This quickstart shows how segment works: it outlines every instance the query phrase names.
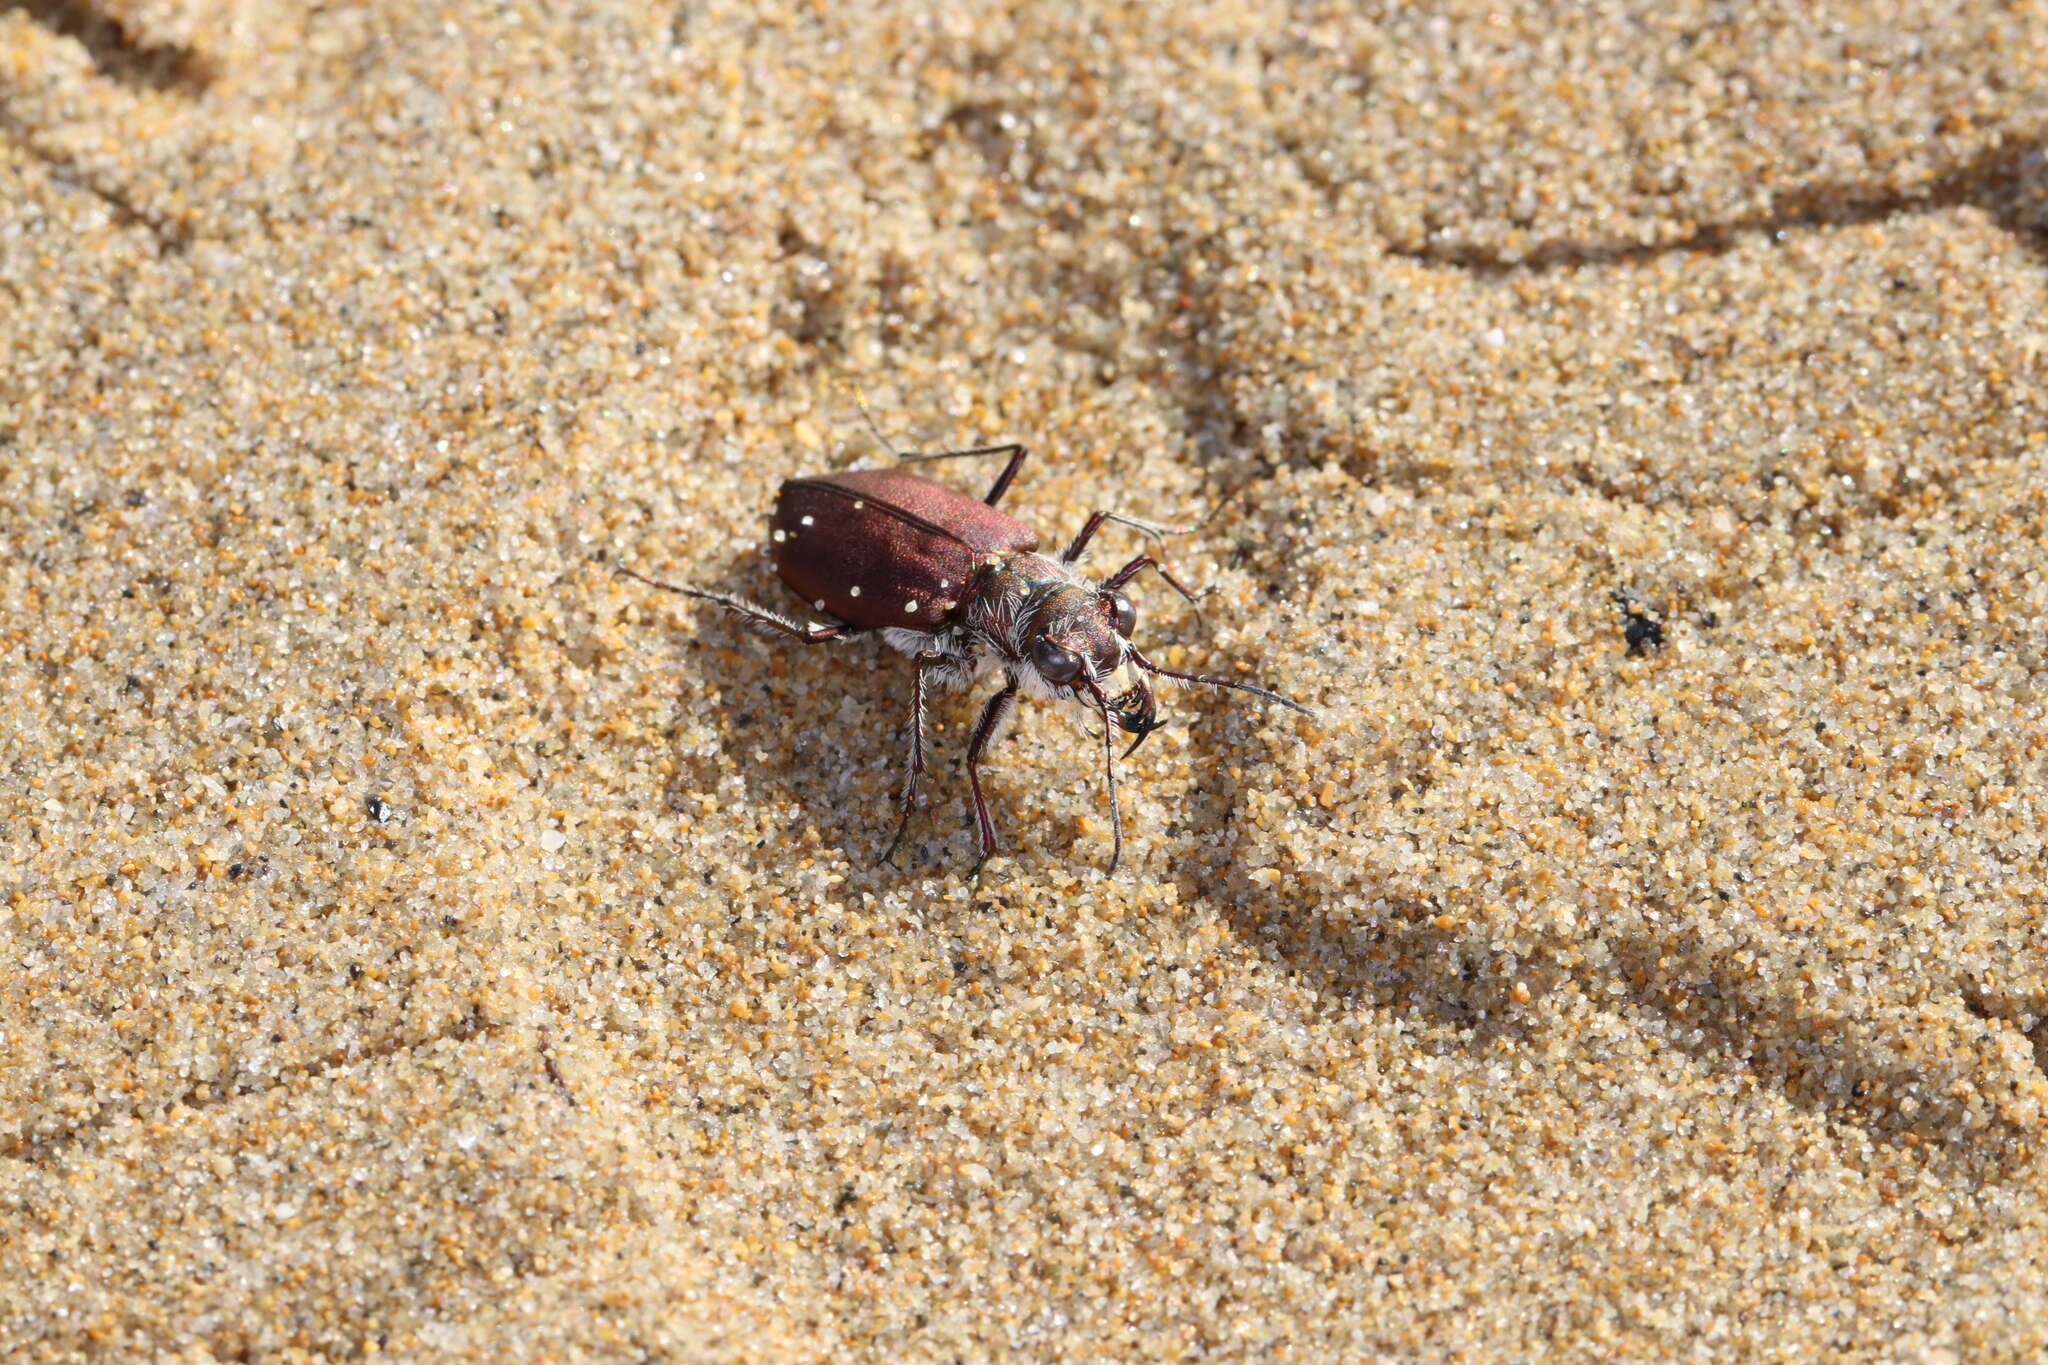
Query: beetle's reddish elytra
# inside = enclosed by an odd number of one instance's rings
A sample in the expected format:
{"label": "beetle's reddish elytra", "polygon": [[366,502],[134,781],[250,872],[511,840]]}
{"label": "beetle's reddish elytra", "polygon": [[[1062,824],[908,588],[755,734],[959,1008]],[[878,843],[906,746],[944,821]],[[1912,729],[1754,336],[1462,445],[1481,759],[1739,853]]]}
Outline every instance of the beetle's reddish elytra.
{"label": "beetle's reddish elytra", "polygon": [[[924,716],[933,686],[967,681],[989,663],[1001,668],[1006,684],[985,704],[971,733],[966,760],[983,861],[996,850],[996,838],[979,778],[979,766],[1024,692],[1090,705],[1104,720],[1105,774],[1112,814],[1112,874],[1121,857],[1121,821],[1114,774],[1114,729],[1135,736],[1124,757],[1162,725],[1148,676],[1242,691],[1311,716],[1309,708],[1248,682],[1163,669],[1130,642],[1137,609],[1122,588],[1148,567],[1191,602],[1196,596],[1153,556],[1141,553],[1098,584],[1087,583],[1074,569],[1096,532],[1109,521],[1155,536],[1181,532],[1107,510],[1096,510],[1057,559],[1040,554],[1038,534],[997,506],[1025,463],[1026,447],[1013,443],[964,450],[897,455],[903,463],[969,456],[1007,456],[1006,464],[982,500],[899,468],[865,469],[790,479],[781,484],[772,518],[770,554],[783,582],[830,623],[807,623],[722,593],[666,583],[623,568],[618,572],[657,588],[712,602],[758,625],[814,645],[879,630],[887,643],[914,658],[916,669],[910,702],[908,759],[897,828],[883,860],[889,860],[904,837],[925,769]],[[1111,678],[1129,665],[1126,689],[1111,693]]]}

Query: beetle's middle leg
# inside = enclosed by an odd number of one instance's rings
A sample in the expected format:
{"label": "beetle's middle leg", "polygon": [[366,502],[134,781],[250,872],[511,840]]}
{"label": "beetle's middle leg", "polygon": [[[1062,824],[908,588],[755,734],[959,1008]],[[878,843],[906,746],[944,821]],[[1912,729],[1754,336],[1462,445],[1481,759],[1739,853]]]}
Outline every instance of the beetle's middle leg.
{"label": "beetle's middle leg", "polygon": [[732,597],[697,588],[665,583],[620,566],[614,572],[662,590],[710,602],[731,612],[752,624],[780,633],[805,643],[825,643],[855,634],[855,629],[842,623],[829,625],[798,621],[766,608]]}
{"label": "beetle's middle leg", "polygon": [[880,862],[893,864],[892,859],[905,834],[914,809],[920,779],[925,770],[924,729],[928,681],[933,671],[948,660],[948,655],[934,651],[925,651],[916,656],[916,667],[909,719],[909,755],[904,784],[899,797],[901,811],[894,835]]}

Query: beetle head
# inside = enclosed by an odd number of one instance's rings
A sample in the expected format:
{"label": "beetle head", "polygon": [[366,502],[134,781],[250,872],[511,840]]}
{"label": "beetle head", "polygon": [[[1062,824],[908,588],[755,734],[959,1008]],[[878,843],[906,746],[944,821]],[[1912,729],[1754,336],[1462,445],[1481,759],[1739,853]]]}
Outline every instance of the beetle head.
{"label": "beetle head", "polygon": [[1088,696],[1104,680],[1123,666],[1129,651],[1128,635],[1135,623],[1137,609],[1122,592],[1068,584],[1044,594],[1021,639],[1023,662],[1050,691],[1059,695]]}
{"label": "beetle head", "polygon": [[1078,584],[1061,586],[1044,596],[1021,638],[1023,662],[1048,695],[1065,697],[1091,704],[1134,740],[1126,754],[1166,723],[1158,718],[1155,694],[1141,676],[1114,697],[1104,689],[1108,679],[1130,660],[1133,650],[1128,637],[1136,622],[1137,607],[1122,590],[1089,588]]}

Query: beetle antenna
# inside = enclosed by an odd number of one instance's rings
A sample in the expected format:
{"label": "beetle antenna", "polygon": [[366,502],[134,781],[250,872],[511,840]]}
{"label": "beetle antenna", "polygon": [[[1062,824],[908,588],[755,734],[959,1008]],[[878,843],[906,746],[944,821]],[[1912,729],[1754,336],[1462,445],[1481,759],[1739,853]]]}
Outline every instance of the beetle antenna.
{"label": "beetle antenna", "polygon": [[1144,670],[1153,674],[1187,683],[1200,684],[1244,692],[1281,705],[1307,716],[1314,717],[1316,712],[1277,693],[1256,685],[1213,676],[1185,673],[1159,667],[1143,655],[1136,647],[1132,646],[1129,651],[1132,659]]}
{"label": "beetle antenna", "polygon": [[878,442],[894,457],[900,461],[906,458],[885,436],[874,419],[864,393],[859,384],[853,387],[858,408],[868,428]]}
{"label": "beetle antenna", "polygon": [[1091,677],[1086,684],[1100,708],[1104,727],[1104,767],[1106,783],[1111,806],[1112,828],[1112,855],[1105,875],[1114,875],[1121,857],[1121,825],[1120,806],[1114,768],[1115,761],[1114,734],[1116,727],[1112,720],[1109,699]]}
{"label": "beetle antenna", "polygon": [[1108,875],[1114,875],[1121,857],[1121,823],[1120,806],[1115,773],[1115,744],[1106,701],[1103,708],[1105,755],[1105,778],[1111,805],[1113,846],[1111,859],[1108,868]]}
{"label": "beetle antenna", "polygon": [[1243,497],[1251,487],[1253,480],[1248,480],[1228,492],[1212,506],[1199,522],[1194,525],[1190,530],[1200,530],[1205,528],[1219,516],[1226,509]]}

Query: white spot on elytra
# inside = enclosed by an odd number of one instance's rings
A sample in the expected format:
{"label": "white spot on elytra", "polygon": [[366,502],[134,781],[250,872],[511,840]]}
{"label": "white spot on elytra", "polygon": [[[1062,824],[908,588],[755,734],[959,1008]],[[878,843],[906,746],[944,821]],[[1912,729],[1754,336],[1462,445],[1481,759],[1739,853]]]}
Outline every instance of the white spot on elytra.
{"label": "white spot on elytra", "polygon": [[814,609],[821,611],[826,610],[826,603],[824,599],[818,599],[814,601]]}
{"label": "white spot on elytra", "polygon": [[944,600],[939,605],[942,612],[949,612],[955,608],[957,604],[954,600]]}
{"label": "white spot on elytra", "polygon": [[814,525],[814,517],[806,515],[801,518],[801,525],[808,527]]}
{"label": "white spot on elytra", "polygon": [[914,614],[918,609],[918,604],[913,600],[905,603],[905,612]]}
{"label": "white spot on elytra", "polygon": [[855,500],[853,504],[853,510],[861,510],[864,506],[864,500]]}
{"label": "white spot on elytra", "polygon": [[942,591],[950,588],[950,580],[941,579],[939,583],[939,587]]}
{"label": "white spot on elytra", "polygon": [[782,529],[778,528],[773,531],[773,539],[775,543],[783,543],[786,538],[786,532]]}
{"label": "white spot on elytra", "polygon": [[857,585],[849,589],[849,595],[854,598],[858,598],[861,594],[861,590]]}

